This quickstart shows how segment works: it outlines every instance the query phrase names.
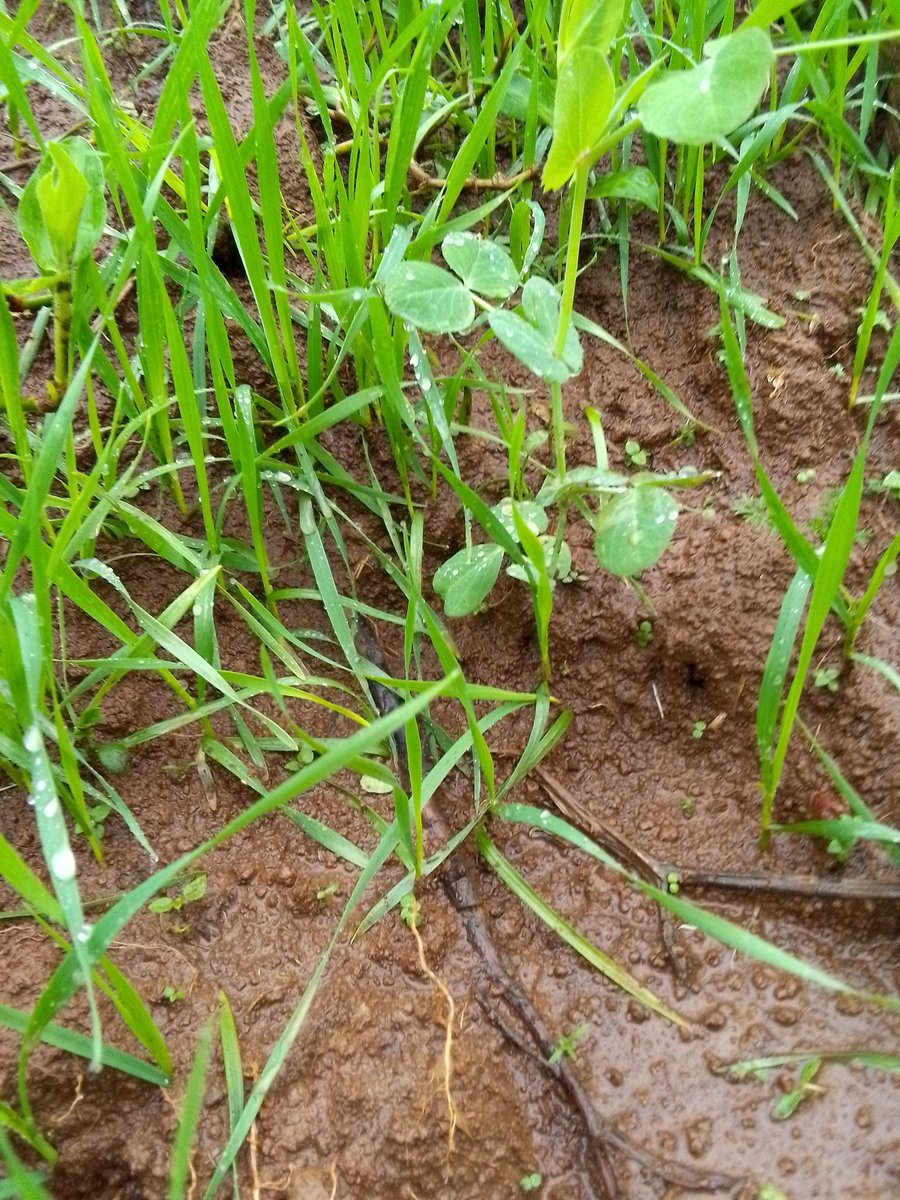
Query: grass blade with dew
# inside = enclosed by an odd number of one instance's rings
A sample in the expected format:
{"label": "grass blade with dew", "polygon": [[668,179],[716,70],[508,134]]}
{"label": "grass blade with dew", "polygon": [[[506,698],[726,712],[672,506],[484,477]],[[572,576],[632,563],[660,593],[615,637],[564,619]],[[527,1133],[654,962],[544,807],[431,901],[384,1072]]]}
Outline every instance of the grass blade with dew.
{"label": "grass blade with dew", "polygon": [[[155,1061],[163,1080],[170,1080],[172,1072],[172,1060],[164,1040],[143,1002],[128,981],[107,957],[103,955],[93,976],[94,983],[114,1004],[126,1025]],[[21,898],[32,914],[65,928],[65,918],[60,904],[19,856],[10,844],[0,835],[0,877]],[[51,929],[48,934],[65,949],[62,939]],[[104,1045],[103,1054],[107,1054],[111,1048]],[[144,1063],[143,1070],[154,1070]]]}
{"label": "grass blade with dew", "polygon": [[560,818],[552,817],[552,825],[548,823],[546,810],[518,804],[505,804],[498,809],[496,815],[504,821],[521,822],[546,832],[550,827],[555,834],[606,866],[688,925],[694,927],[720,943],[776,969],[793,975],[808,983],[839,993],[856,997],[891,1012],[900,1012],[900,997],[878,994],[858,989],[752,933],[673,894],[648,883],[623,866],[591,839]]}
{"label": "grass blade with dew", "polygon": [[[104,1044],[101,1051],[100,1061],[103,1066],[157,1086],[166,1087],[170,1082],[170,1077],[156,1067],[112,1046]],[[93,1047],[91,1039],[76,1031],[51,1023],[44,1030],[41,1039],[42,1043],[54,1047],[72,1055],[86,1059],[92,1059]],[[0,1025],[15,1032],[23,1033],[27,1026],[30,1015],[0,1003]]]}
{"label": "grass blade with dew", "polygon": [[[10,623],[3,614],[4,640],[7,644],[4,665],[4,675],[22,732],[22,745],[27,756],[27,767],[38,835],[51,880],[72,945],[72,952],[84,979],[90,1016],[92,1036],[91,1067],[99,1070],[102,1048],[102,1032],[91,975],[91,963],[85,946],[91,929],[85,921],[77,874],[77,864],[71,846],[63,809],[57,791],[55,774],[44,740],[51,727],[42,705],[50,664],[43,660],[36,607],[30,594],[9,600]],[[30,1118],[26,1100],[22,1111]],[[10,653],[14,646],[18,654]]]}
{"label": "grass blade with dew", "polygon": [[[196,861],[260,818],[278,809],[300,794],[347,766],[356,766],[357,757],[368,752],[401,727],[410,716],[423,710],[438,697],[457,686],[460,677],[458,673],[433,685],[412,699],[347,739],[333,746],[228,822],[209,839],[138,885],[120,899],[96,921],[83,947],[91,965],[97,962],[128,921],[161,890],[169,886]],[[24,1079],[24,1068],[45,1027],[70,1000],[82,984],[83,978],[77,962],[70,952],[56,969],[36,1002],[24,1036],[20,1056],[20,1078]]]}
{"label": "grass blade with dew", "polygon": [[[577,931],[550,905],[538,895],[500,852],[482,827],[476,833],[478,849],[488,866],[504,885],[552,931],[606,978],[647,1009],[685,1029],[687,1023],[677,1013],[670,1009],[626,970]],[[540,827],[551,832],[554,822],[560,819],[545,812]]]}

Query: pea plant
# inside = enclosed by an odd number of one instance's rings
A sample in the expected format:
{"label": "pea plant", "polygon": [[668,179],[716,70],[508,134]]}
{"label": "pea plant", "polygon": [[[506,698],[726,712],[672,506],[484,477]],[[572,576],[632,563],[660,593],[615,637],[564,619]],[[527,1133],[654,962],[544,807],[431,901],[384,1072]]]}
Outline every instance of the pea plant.
{"label": "pea plant", "polygon": [[64,141],[47,143],[46,152],[23,191],[18,206],[18,227],[39,269],[39,276],[5,289],[15,305],[29,306],[48,303],[52,305],[54,332],[54,373],[47,385],[49,407],[56,407],[63,396],[71,376],[70,335],[79,266],[88,259],[102,236],[106,218],[103,165],[99,154],[83,139],[73,138]]}

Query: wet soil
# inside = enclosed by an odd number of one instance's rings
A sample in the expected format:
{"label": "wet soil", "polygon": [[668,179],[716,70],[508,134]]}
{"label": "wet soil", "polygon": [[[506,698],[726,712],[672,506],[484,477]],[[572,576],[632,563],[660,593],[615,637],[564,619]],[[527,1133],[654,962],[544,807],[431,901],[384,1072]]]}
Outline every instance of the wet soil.
{"label": "wet soil", "polygon": [[[722,472],[714,484],[688,495],[671,549],[641,581],[652,606],[652,642],[641,649],[634,634],[648,612],[634,593],[595,568],[589,531],[571,526],[576,581],[556,588],[551,634],[552,694],[575,718],[544,767],[594,816],[661,861],[709,869],[881,880],[890,874],[876,851],[860,846],[840,872],[816,843],[779,837],[765,856],[759,852],[754,713],[762,666],[792,566],[778,538],[734,513],[742,497],[758,494],[711,329],[719,318],[712,294],[647,253],[632,253],[625,323],[616,255],[605,252],[582,273],[576,307],[633,347],[711,430],[684,446],[681,420],[618,354],[585,339],[585,370],[567,389],[571,464],[592,461],[584,405],[599,409],[616,462],[628,437],[637,437],[657,470],[691,463]],[[896,1050],[900,1020],[849,996],[817,989],[731,952],[688,927],[671,929],[689,975],[675,971],[654,906],[621,880],[550,839],[495,821],[490,836],[529,883],[578,929],[686,1019],[684,1030],[649,1014],[563,946],[473,857],[481,915],[505,968],[557,1038],[585,1025],[571,1068],[601,1117],[664,1164],[657,1172],[618,1150],[609,1154],[621,1196],[639,1200],[700,1194],[672,1181],[667,1162],[735,1177],[726,1193],[750,1200],[767,1181],[793,1200],[894,1197],[900,1194],[900,1078],[885,1071],[828,1063],[791,1119],[775,1121],[772,1108],[797,1077],[787,1070],[735,1084],[713,1069],[720,1063],[795,1051]],[[238,1162],[243,1194],[297,1198],[501,1200],[519,1196],[522,1177],[539,1172],[544,1200],[582,1200],[603,1194],[590,1173],[584,1126],[509,1014],[492,1020],[503,1001],[438,877],[418,889],[425,956],[456,1002],[451,1089],[460,1120],[452,1150],[440,1071],[446,1010],[407,927],[393,914],[356,939],[345,937]],[[357,874],[278,814],[259,821],[206,859],[207,895],[176,916],[139,913],[109,952],[151,1007],[179,1069],[167,1091],[106,1071],[94,1077],[76,1059],[44,1047],[30,1061],[29,1090],[38,1121],[61,1154],[49,1187],[60,1200],[164,1197],[179,1102],[200,1029],[226,993],[235,1014],[248,1089],[282,1031],[330,938]],[[871,281],[862,255],[809,161],[801,155],[771,177],[798,213],[795,222],[755,195],[740,240],[742,281],[788,319],[778,332],[747,325],[747,359],[763,462],[798,522],[810,519],[847,474],[866,416],[845,406],[859,310]],[[900,991],[897,904],[795,897],[760,892],[698,892],[690,898],[864,990]],[[203,787],[194,765],[197,735],[181,731],[138,747],[117,786],[164,863],[193,847],[250,803],[252,792],[213,766],[214,791]],[[858,665],[842,673],[836,693],[810,688],[801,713],[881,820],[898,823],[900,702],[883,679]],[[528,692],[540,676],[529,596],[509,579],[480,614],[452,626],[470,680]],[[1,1001],[27,1011],[58,958],[52,944],[28,921],[3,922]],[[154,869],[121,823],[108,820],[102,870],[79,848],[79,879],[88,898],[132,887]],[[103,735],[120,738],[178,710],[170,692],[148,677],[126,676],[103,702]],[[135,601],[156,614],[185,586],[184,577],[123,543],[105,547]],[[811,818],[834,802],[814,758],[797,737],[778,798],[778,820]],[[303,794],[296,805],[371,850],[375,835],[346,794],[349,777]],[[193,1167],[202,1186],[228,1134],[227,1100],[219,1062],[211,1072]],[[868,542],[855,548],[849,580],[857,592],[897,526],[897,501],[873,493],[863,503]],[[860,635],[861,651],[895,661],[899,588],[889,579]],[[425,508],[429,574],[461,541],[459,505],[445,492]],[[5,793],[2,832],[39,872],[41,856],[24,796]],[[483,440],[460,437],[461,470],[472,487],[506,474],[503,458]],[[216,610],[227,666],[258,672],[258,649],[225,606]],[[360,595],[370,604],[395,611],[400,601],[358,543],[349,543]],[[308,583],[299,536],[270,523],[279,586]],[[878,479],[897,464],[900,412],[894,405],[877,424],[867,475]],[[210,47],[231,103],[247,112],[233,29]],[[524,715],[496,726],[490,739],[499,764],[513,763],[529,732]],[[454,828],[472,815],[472,783],[461,774],[449,779],[440,802]],[[350,474],[366,479],[358,429],[333,431],[327,446]],[[103,637],[74,613],[66,632],[70,657],[107,652]],[[15,1038],[0,1034],[0,1097],[15,1101]],[[488,376],[530,386],[521,369],[489,346],[480,361]],[[7,224],[0,247],[5,278],[28,270]],[[840,665],[840,631],[827,626],[816,666]],[[370,459],[391,488],[390,449],[370,430]],[[294,715],[316,735],[341,731],[310,704]],[[536,774],[512,798],[549,807],[552,798]],[[296,628],[324,628],[314,605],[284,610]],[[730,219],[723,208],[708,260],[726,249]],[[389,662],[400,669],[399,640],[390,629],[378,630]],[[476,395],[473,423],[490,424],[489,406]],[[546,397],[531,394],[532,421],[539,426]],[[258,363],[239,362],[243,378],[257,379]],[[120,1026],[108,1011],[104,1029],[115,1042]],[[155,513],[183,528],[163,500]],[[130,68],[110,50],[112,66],[127,78]]]}

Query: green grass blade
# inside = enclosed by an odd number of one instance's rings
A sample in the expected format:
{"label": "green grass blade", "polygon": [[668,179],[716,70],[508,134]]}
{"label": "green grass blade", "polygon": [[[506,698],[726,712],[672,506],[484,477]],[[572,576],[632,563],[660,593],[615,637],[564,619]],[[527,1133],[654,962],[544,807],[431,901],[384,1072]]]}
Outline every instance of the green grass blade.
{"label": "green grass blade", "polygon": [[756,712],[756,737],[760,768],[760,778],[765,791],[769,787],[779,713],[787,681],[797,635],[812,581],[801,567],[796,573],[784,597],[768,653],[760,686]]}
{"label": "green grass blade", "polygon": [[[561,939],[604,976],[647,1009],[681,1027],[686,1027],[685,1020],[668,1007],[616,962],[580,934],[554,909],[536,893],[499,851],[483,829],[479,829],[476,836],[479,851],[490,868],[512,893]],[[552,831],[552,822],[555,818],[540,827]]]}
{"label": "green grass blade", "polygon": [[201,1114],[207,1071],[211,1052],[213,1031],[212,1023],[208,1022],[201,1032],[195,1057],[188,1077],[182,1102],[180,1117],[173,1146],[168,1193],[169,1200],[184,1200],[192,1193],[191,1174],[191,1153]]}
{"label": "green grass blade", "polygon": [[[101,1051],[100,1060],[103,1066],[116,1070],[159,1087],[167,1087],[171,1081],[171,1076],[132,1055],[104,1043]],[[92,1040],[79,1032],[51,1023],[44,1030],[41,1037],[42,1042],[84,1059],[91,1059],[93,1052]],[[19,1033],[25,1032],[30,1015],[0,1003],[0,1025]]]}

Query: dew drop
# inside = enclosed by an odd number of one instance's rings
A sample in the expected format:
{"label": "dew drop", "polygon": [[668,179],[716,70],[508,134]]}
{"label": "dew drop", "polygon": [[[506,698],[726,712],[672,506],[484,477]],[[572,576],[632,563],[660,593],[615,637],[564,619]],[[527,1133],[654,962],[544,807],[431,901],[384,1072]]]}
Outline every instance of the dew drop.
{"label": "dew drop", "polygon": [[46,804],[42,811],[43,816],[47,819],[51,819],[56,816],[59,810],[59,804],[57,799],[55,796]]}
{"label": "dew drop", "polygon": [[50,866],[52,874],[60,881],[67,881],[73,879],[76,873],[76,864],[73,853],[69,847],[64,847],[54,853],[51,859]]}
{"label": "dew drop", "polygon": [[23,736],[23,745],[26,751],[33,754],[37,752],[41,747],[41,735],[36,725],[31,725],[25,732]]}
{"label": "dew drop", "polygon": [[92,927],[89,923],[85,923],[76,935],[76,939],[78,942],[83,944],[87,942],[92,931]]}

